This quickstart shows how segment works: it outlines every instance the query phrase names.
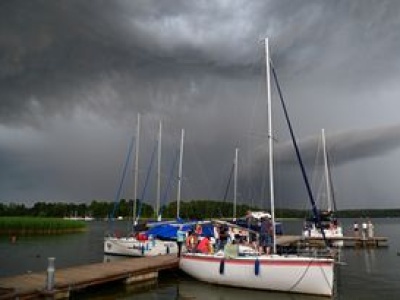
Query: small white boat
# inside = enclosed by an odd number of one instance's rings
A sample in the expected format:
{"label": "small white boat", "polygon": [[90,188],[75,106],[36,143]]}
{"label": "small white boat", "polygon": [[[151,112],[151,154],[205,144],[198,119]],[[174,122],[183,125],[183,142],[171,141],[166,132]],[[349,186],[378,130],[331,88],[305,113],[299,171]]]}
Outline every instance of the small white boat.
{"label": "small white boat", "polygon": [[327,210],[324,214],[320,214],[320,228],[316,226],[314,220],[310,220],[306,221],[306,225],[302,233],[304,237],[319,238],[323,238],[322,229],[326,240],[334,239],[336,240],[330,243],[334,246],[342,247],[344,243],[340,238],[343,238],[343,233],[342,226],[338,222],[334,215],[334,210],[335,206],[334,195],[331,182],[330,170],[330,166],[328,160],[328,153],[326,145],[325,132],[322,128],[321,134],[322,148],[324,165],[324,169],[325,191]]}
{"label": "small white boat", "polygon": [[327,296],[332,296],[334,282],[334,260],[329,258],[318,258],[295,256],[282,256],[278,255],[258,256],[242,256],[227,259],[217,255],[198,254],[184,253],[180,259],[180,267],[184,272],[201,281],[216,284],[244,288],[308,294]]}
{"label": "small white boat", "polygon": [[[121,237],[119,236],[112,235],[104,237],[103,248],[104,255],[113,255],[124,256],[141,257],[154,256],[170,254],[178,254],[178,247],[176,241],[166,241],[151,237],[139,238],[137,236],[129,235]],[[139,138],[140,126],[140,115],[138,115],[138,120],[136,138],[137,139],[136,146],[135,178],[137,177],[138,169]],[[133,214],[133,219],[137,218],[132,225],[134,229],[139,219],[136,213],[136,201],[134,201]],[[137,180],[135,179],[135,191],[134,199],[136,199],[136,192]],[[159,222],[153,226],[161,225],[163,223]],[[160,141],[161,139],[161,123],[160,125]],[[182,135],[182,140],[181,144],[183,143],[183,132]],[[181,156],[183,146],[181,145]],[[127,155],[131,155],[129,151]],[[158,144],[160,148],[161,143]],[[128,157],[126,161],[129,161]],[[117,199],[120,199],[118,195]]]}
{"label": "small white boat", "polygon": [[[343,233],[342,228],[341,226],[338,226],[334,227],[330,227],[322,229],[324,230],[325,239],[330,240],[332,245],[337,247],[341,247],[344,245],[344,241],[339,239],[343,238]],[[303,235],[304,237],[317,238],[321,239],[323,238],[321,230],[314,225],[316,224],[312,224],[308,229],[303,230]]]}
{"label": "small white boat", "polygon": [[156,256],[160,255],[173,254],[177,254],[178,250],[176,242],[172,241],[164,241],[156,239],[150,239],[141,241],[133,237],[105,237],[104,242],[104,254],[109,255],[116,255],[136,257]]}

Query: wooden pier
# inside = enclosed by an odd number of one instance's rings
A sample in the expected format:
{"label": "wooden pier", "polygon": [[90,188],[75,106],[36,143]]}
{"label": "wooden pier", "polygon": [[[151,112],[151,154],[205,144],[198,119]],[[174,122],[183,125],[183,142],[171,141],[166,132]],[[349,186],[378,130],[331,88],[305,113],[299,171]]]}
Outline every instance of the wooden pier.
{"label": "wooden pier", "polygon": [[[387,237],[377,237],[365,238],[359,237],[346,236],[342,237],[331,237],[326,239],[331,242],[339,241],[343,241],[343,246],[346,247],[362,248],[365,247],[388,247],[388,241]],[[316,246],[324,244],[324,241],[322,237],[312,237],[292,236],[285,235],[281,236],[277,236],[277,245],[282,246],[293,246],[299,243],[308,243],[311,245]]]}
{"label": "wooden pier", "polygon": [[79,290],[88,287],[115,281],[122,280],[127,284],[131,284],[150,280],[154,280],[158,278],[158,272],[164,270],[169,270],[177,269],[179,265],[179,261],[176,255],[162,255],[162,256],[139,258],[129,258],[116,261],[102,263],[98,263],[54,270],[54,288],[51,290],[46,290],[47,272],[37,272],[10,277],[0,278],[0,299],[64,299],[70,297],[70,292]]}
{"label": "wooden pier", "polygon": [[[346,236],[342,237],[332,237],[327,239],[332,242],[339,241],[343,241],[343,246],[346,247],[360,248],[375,247],[375,248],[382,247],[387,247],[388,245],[388,241],[387,237],[375,237],[367,238],[357,237]],[[304,239],[310,243],[310,244],[323,242],[323,238],[308,237],[304,238]]]}

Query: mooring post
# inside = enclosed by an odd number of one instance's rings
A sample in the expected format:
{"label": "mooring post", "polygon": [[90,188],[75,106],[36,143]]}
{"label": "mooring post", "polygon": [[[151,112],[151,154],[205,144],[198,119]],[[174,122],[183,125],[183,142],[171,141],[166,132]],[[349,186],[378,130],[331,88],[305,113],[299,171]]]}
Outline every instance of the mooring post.
{"label": "mooring post", "polygon": [[46,289],[48,291],[52,291],[54,287],[54,282],[55,268],[54,264],[55,258],[53,257],[49,257],[48,260],[47,274]]}

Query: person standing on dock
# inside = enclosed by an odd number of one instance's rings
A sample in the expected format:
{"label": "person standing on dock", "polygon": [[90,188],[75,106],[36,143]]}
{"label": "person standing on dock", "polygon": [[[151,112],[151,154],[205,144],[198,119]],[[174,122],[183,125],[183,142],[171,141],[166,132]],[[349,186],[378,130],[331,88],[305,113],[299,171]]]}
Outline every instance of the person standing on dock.
{"label": "person standing on dock", "polygon": [[181,255],[182,245],[184,241],[185,243],[186,237],[186,233],[183,229],[183,225],[180,225],[177,231],[177,240],[178,252],[177,256],[180,257]]}
{"label": "person standing on dock", "polygon": [[355,221],[353,225],[354,238],[355,237],[359,237],[359,225],[357,221]]}
{"label": "person standing on dock", "polygon": [[368,238],[373,238],[374,236],[374,226],[371,220],[369,218],[368,221],[367,225],[368,231]]}
{"label": "person standing on dock", "polygon": [[362,238],[364,241],[367,237],[367,232],[368,226],[365,220],[362,223]]}

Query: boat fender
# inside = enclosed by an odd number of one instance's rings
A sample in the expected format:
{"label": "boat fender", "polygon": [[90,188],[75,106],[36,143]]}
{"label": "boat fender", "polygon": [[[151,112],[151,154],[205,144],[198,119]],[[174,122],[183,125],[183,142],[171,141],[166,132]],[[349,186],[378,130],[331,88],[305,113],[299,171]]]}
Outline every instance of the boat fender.
{"label": "boat fender", "polygon": [[142,243],[141,251],[142,255],[144,255],[145,249],[143,244]]}
{"label": "boat fender", "polygon": [[170,254],[170,249],[169,245],[167,245],[166,250],[166,254]]}
{"label": "boat fender", "polygon": [[220,262],[219,272],[221,275],[224,274],[224,269],[225,261],[223,258]]}
{"label": "boat fender", "polygon": [[260,272],[260,263],[258,258],[256,258],[255,263],[255,267],[254,271],[256,276],[258,276]]}

